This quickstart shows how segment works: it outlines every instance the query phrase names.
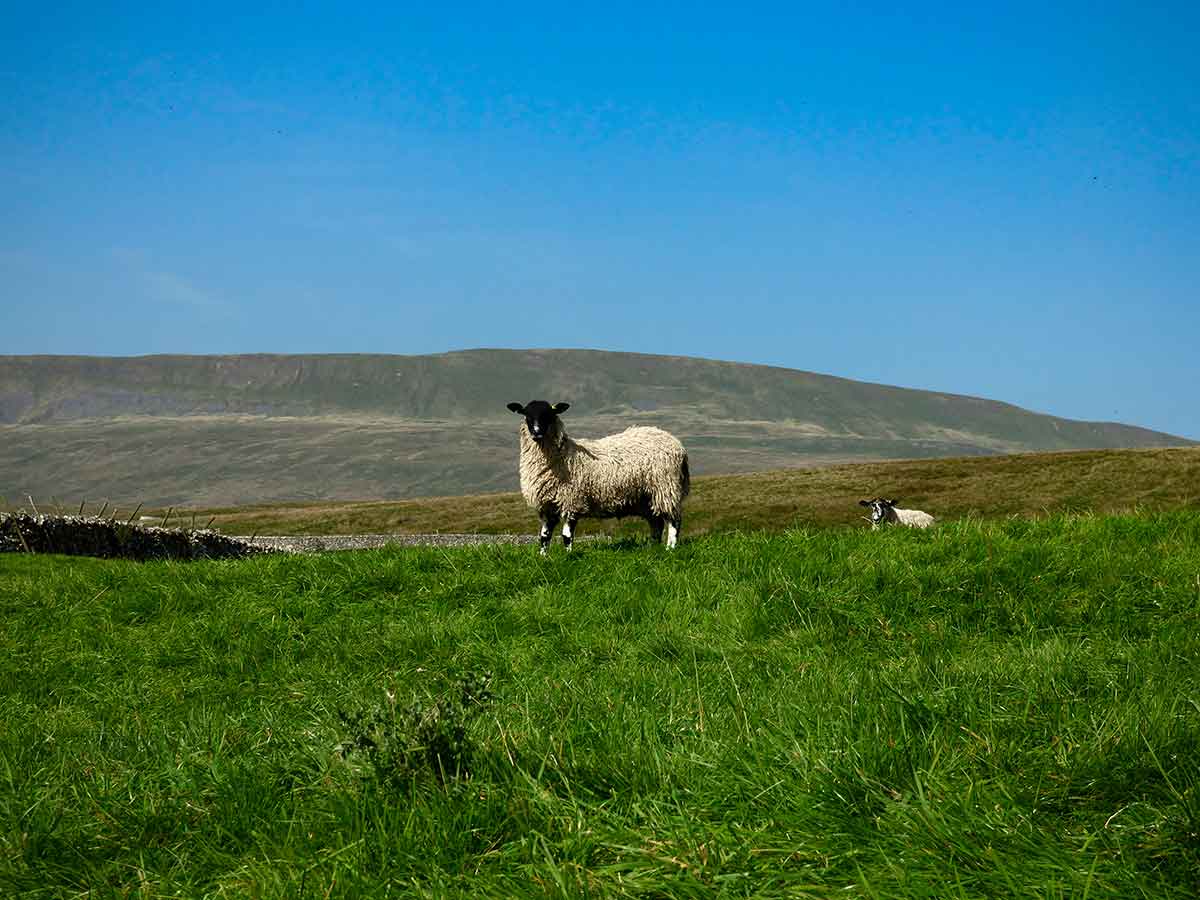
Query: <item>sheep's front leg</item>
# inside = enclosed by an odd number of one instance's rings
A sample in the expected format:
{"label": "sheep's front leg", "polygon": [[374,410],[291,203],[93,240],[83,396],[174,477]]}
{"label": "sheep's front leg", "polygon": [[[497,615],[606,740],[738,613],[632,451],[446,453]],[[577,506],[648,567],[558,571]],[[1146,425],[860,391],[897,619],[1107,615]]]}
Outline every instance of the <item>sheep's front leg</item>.
{"label": "sheep's front leg", "polygon": [[549,546],[553,532],[560,518],[559,514],[555,511],[550,510],[540,514],[541,524],[539,535],[539,551],[541,555],[547,555]]}
{"label": "sheep's front leg", "polygon": [[562,532],[562,538],[564,546],[567,551],[571,551],[574,531],[578,521],[578,516],[567,516],[564,522]]}
{"label": "sheep's front leg", "polygon": [[666,545],[667,549],[673,549],[676,547],[679,533],[681,526],[681,517],[667,518],[667,532]]}

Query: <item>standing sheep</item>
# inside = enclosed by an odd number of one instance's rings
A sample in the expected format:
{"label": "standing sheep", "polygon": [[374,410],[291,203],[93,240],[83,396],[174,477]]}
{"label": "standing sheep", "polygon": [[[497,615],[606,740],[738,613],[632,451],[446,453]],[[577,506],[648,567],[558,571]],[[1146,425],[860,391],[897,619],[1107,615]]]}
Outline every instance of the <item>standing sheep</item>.
{"label": "standing sheep", "polygon": [[520,429],[520,477],[522,493],[527,503],[538,512],[541,523],[539,538],[540,552],[546,555],[552,532],[561,517],[564,521],[561,538],[569,551],[579,518],[604,518],[637,515],[649,522],[653,541],[660,541],[667,525],[666,547],[675,548],[681,524],[681,506],[691,487],[686,450],[674,436],[658,428],[639,426],[597,440],[577,441],[569,437],[559,417],[570,405],[536,400],[527,404],[509,403],[506,408],[526,419]]}
{"label": "standing sheep", "polygon": [[885,523],[901,524],[905,526],[924,529],[930,527],[934,522],[934,517],[924,511],[896,508],[894,499],[874,498],[870,500],[860,500],[859,505],[871,508],[870,520],[874,529]]}

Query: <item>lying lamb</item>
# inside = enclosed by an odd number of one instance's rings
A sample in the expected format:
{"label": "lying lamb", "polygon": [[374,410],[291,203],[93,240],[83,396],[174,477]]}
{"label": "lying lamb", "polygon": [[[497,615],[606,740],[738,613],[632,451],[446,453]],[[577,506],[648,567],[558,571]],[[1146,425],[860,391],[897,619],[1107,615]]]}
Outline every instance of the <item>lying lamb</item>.
{"label": "lying lamb", "polygon": [[636,426],[597,440],[574,440],[568,436],[559,416],[570,407],[566,402],[552,405],[539,399],[524,405],[515,402],[507,404],[508,409],[526,418],[520,430],[520,477],[522,493],[529,505],[537,510],[541,523],[539,537],[540,553],[546,554],[552,532],[561,517],[564,521],[561,539],[569,551],[578,519],[587,517],[604,518],[637,515],[648,520],[653,541],[661,541],[664,523],[667,527],[666,547],[675,548],[681,524],[681,505],[691,489],[687,453],[680,441],[667,432],[654,427]]}
{"label": "lying lamb", "polygon": [[885,523],[901,524],[909,527],[920,528],[927,528],[934,523],[934,517],[924,511],[896,508],[894,499],[874,498],[870,500],[860,500],[859,505],[871,508],[870,520],[874,529]]}

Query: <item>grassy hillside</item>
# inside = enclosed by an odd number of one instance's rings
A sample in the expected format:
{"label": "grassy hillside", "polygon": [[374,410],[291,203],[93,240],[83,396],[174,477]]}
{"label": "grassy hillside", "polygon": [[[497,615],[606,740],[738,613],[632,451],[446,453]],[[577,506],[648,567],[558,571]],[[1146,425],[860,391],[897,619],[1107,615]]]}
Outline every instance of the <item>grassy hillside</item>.
{"label": "grassy hillside", "polygon": [[[883,494],[928,511],[943,520],[975,516],[1041,515],[1052,512],[1081,511],[1162,510],[1200,506],[1200,449],[1182,449],[1062,452],[991,457],[900,461],[730,476],[696,477],[684,513],[684,535],[740,528],[780,530],[797,525],[863,525],[857,500]],[[319,503],[183,510],[204,522],[215,515],[215,527],[236,534],[455,533],[522,533],[536,530],[536,517],[517,492],[396,502]],[[582,534],[598,532],[645,536],[648,529],[640,520],[583,522]]]}
{"label": "grassy hillside", "polygon": [[[1200,518],[1192,512],[954,523],[929,533],[835,529],[715,535],[686,542],[675,553],[621,541],[540,560],[523,548],[422,549],[188,564],[0,556],[0,888],[6,896],[491,897],[867,896],[1194,897],[1200,892]],[[462,690],[471,673],[491,673],[490,692]]]}
{"label": "grassy hillside", "polygon": [[[488,423],[331,417],[293,418],[223,416],[124,419],[0,427],[0,494],[11,497],[109,498],[127,505],[221,505],[308,500],[396,499],[517,489],[517,418]],[[857,460],[978,453],[980,449],[964,444],[866,439],[851,440],[797,436],[786,426],[725,424],[722,436],[671,426],[689,445],[694,473],[744,472]],[[662,425],[661,419],[648,415],[626,419],[573,418],[572,429],[582,436],[612,433],[635,421]]]}
{"label": "grassy hillside", "polygon": [[506,399],[562,396],[588,416],[623,416],[646,412],[716,421],[804,423],[814,435],[883,436],[905,439],[965,437],[1054,449],[1088,446],[1142,446],[1171,436],[1113,423],[1086,423],[1035,414],[1004,403],[978,398],[885,386],[796,370],[692,358],[581,350],[476,350],[424,356],[332,355],[97,358],[93,357],[0,357],[0,423],[31,423],[135,415],[163,416],[237,414],[291,416],[358,414],[429,420],[507,420]]}
{"label": "grassy hillside", "polygon": [[577,437],[598,436],[638,423],[668,427],[686,442],[696,474],[724,474],[852,461],[977,455],[1036,450],[1183,445],[1184,439],[1123,425],[1079,422],[1037,414],[990,400],[869,384],[800,371],[697,359],[576,350],[482,350],[417,357],[367,355],[95,358],[89,357],[0,357],[0,494],[7,496],[107,497],[123,503],[230,505],[301,500],[403,499],[516,489],[516,421],[504,403],[546,396],[572,402],[568,425]]}

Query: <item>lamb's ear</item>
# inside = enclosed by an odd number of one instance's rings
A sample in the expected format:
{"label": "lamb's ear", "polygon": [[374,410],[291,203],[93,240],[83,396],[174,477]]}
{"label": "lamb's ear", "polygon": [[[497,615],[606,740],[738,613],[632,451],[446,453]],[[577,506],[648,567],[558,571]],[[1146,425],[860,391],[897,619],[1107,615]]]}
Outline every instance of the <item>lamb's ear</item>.
{"label": "lamb's ear", "polygon": [[570,404],[564,402],[560,402],[553,405],[552,409],[555,414],[561,414],[565,412],[569,408]]}
{"label": "lamb's ear", "polygon": [[871,506],[871,502],[867,500],[861,500],[857,502],[861,506],[867,507]]}
{"label": "lamb's ear", "polygon": [[507,408],[511,411],[518,414],[524,414],[524,406],[517,402],[511,402],[507,404]]}

